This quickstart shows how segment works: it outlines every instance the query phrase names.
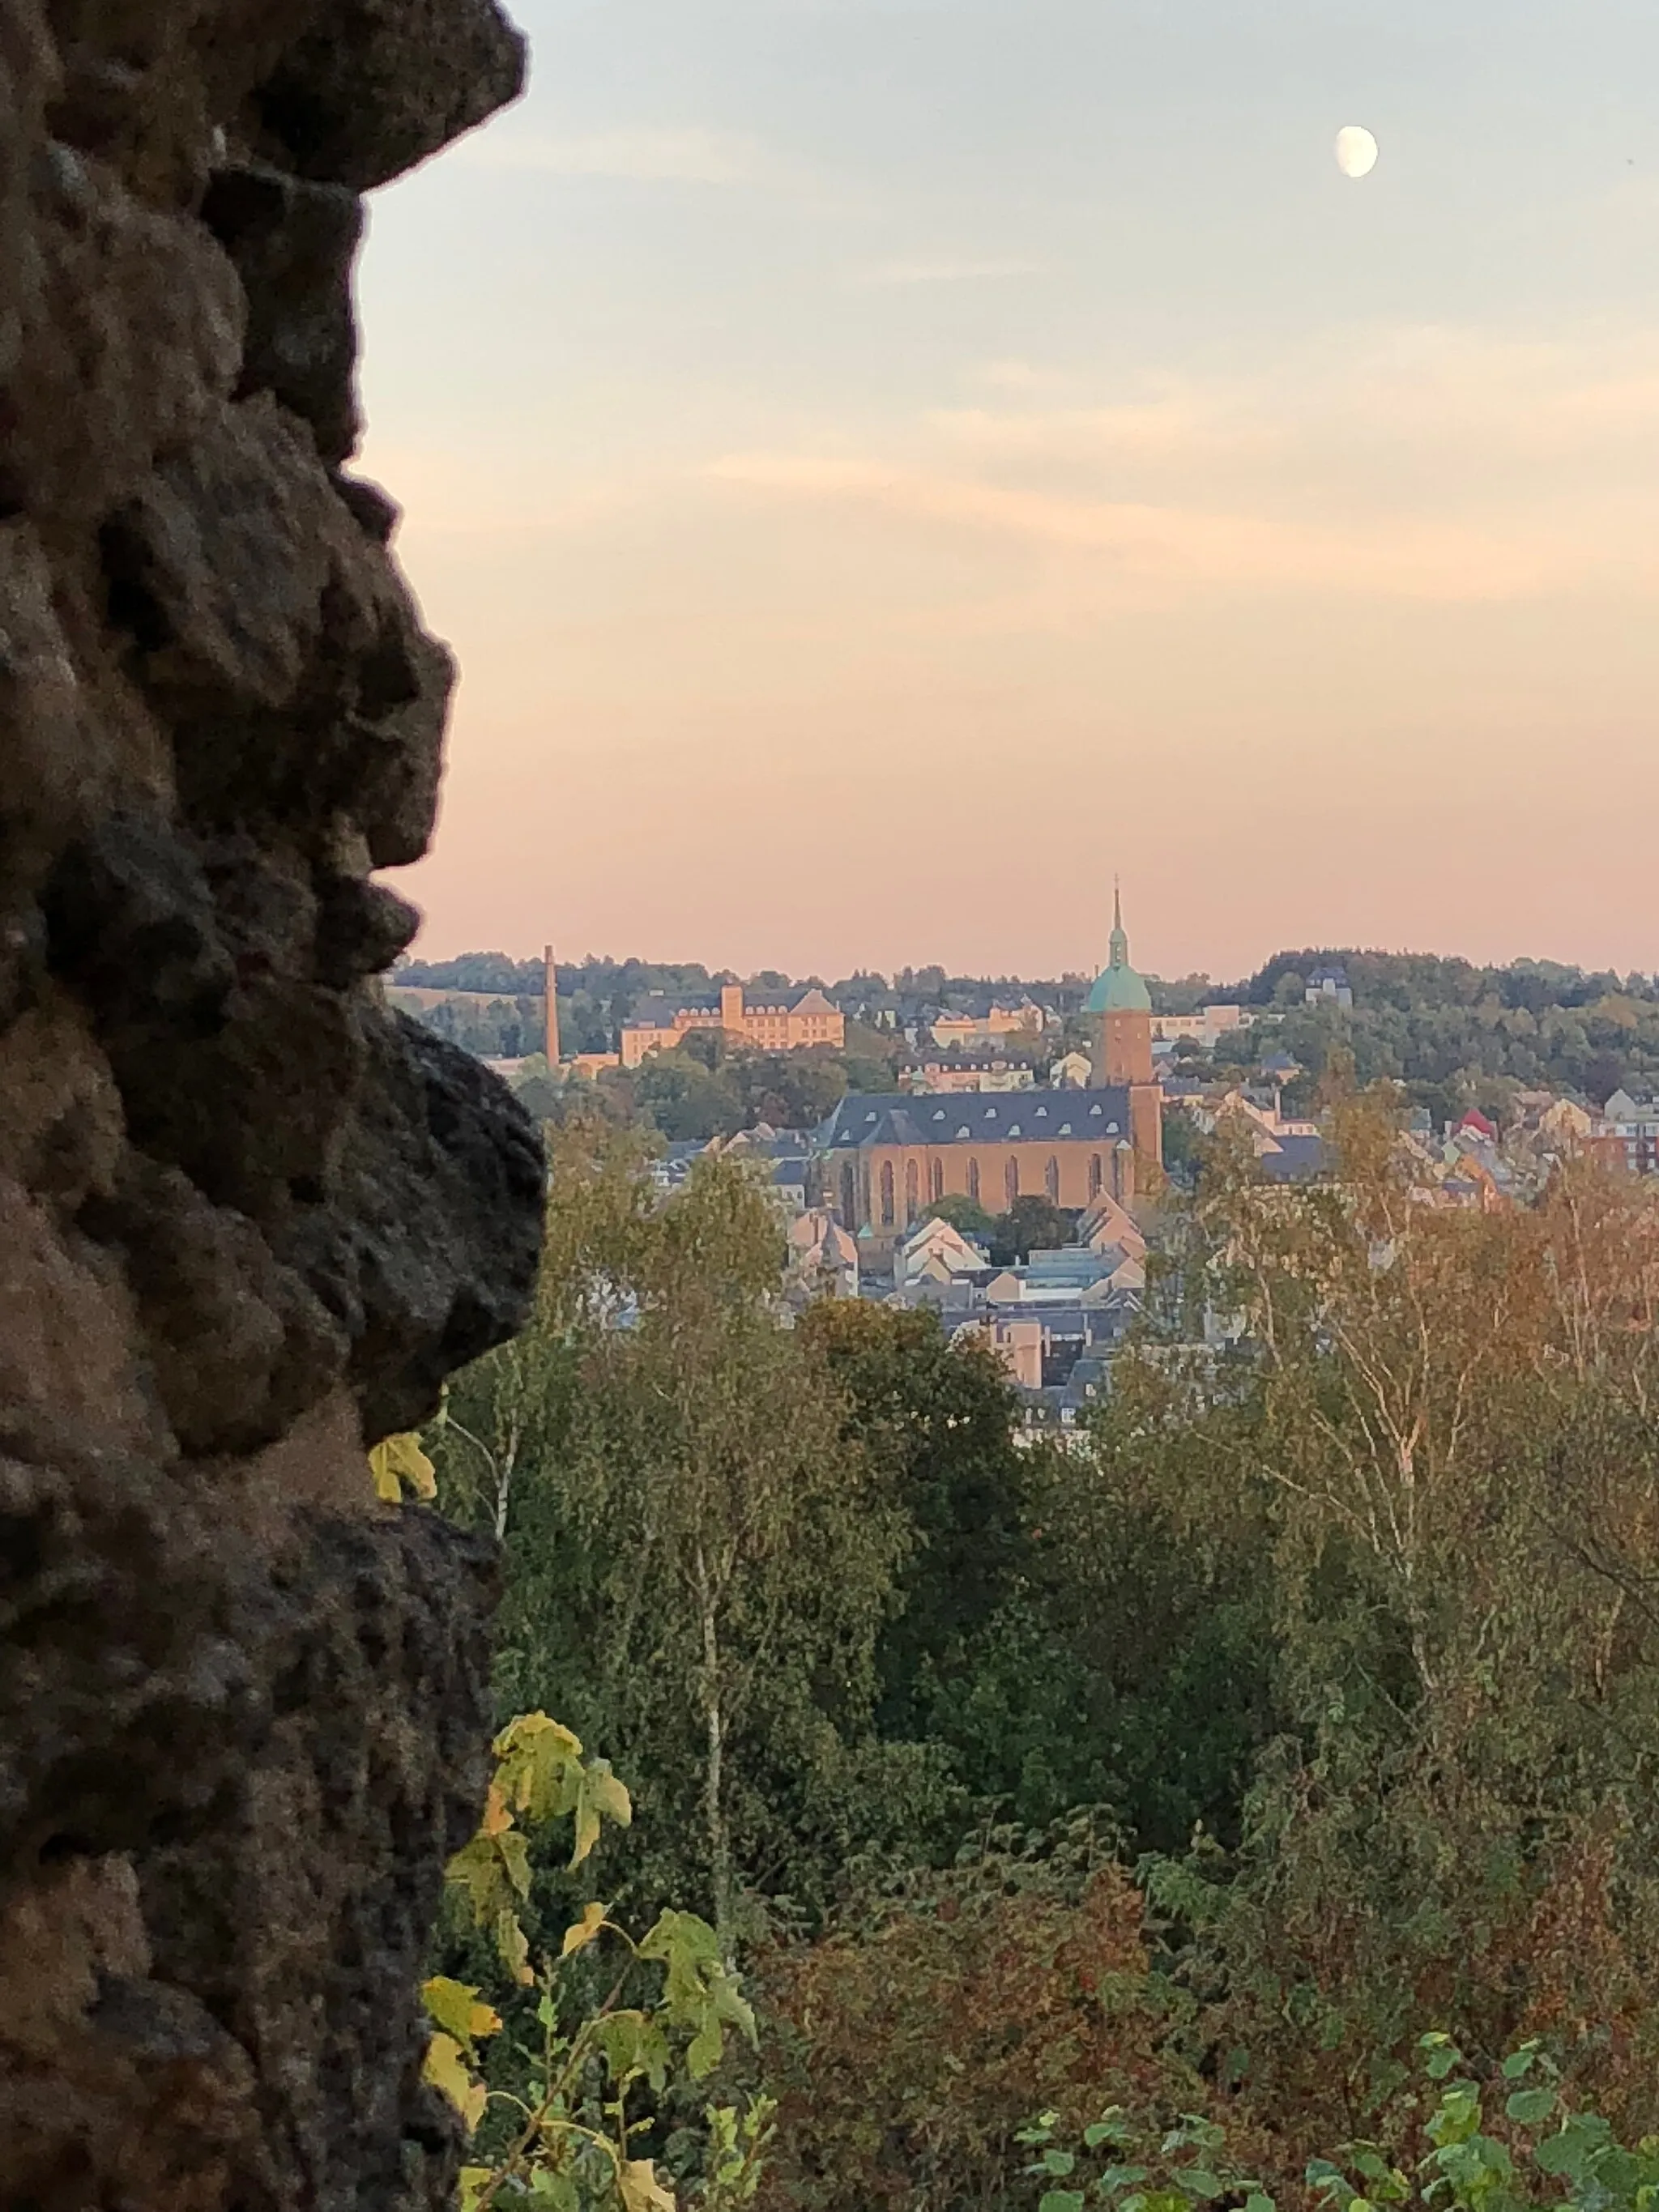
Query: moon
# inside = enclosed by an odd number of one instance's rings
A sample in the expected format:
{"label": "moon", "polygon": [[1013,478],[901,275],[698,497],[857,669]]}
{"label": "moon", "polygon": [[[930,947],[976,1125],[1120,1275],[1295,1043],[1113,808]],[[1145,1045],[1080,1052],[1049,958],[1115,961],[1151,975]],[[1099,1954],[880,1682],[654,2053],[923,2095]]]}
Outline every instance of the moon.
{"label": "moon", "polygon": [[1346,178],[1358,179],[1369,174],[1376,164],[1379,150],[1377,141],[1370,131],[1358,125],[1342,127],[1336,136],[1334,151],[1338,167]]}

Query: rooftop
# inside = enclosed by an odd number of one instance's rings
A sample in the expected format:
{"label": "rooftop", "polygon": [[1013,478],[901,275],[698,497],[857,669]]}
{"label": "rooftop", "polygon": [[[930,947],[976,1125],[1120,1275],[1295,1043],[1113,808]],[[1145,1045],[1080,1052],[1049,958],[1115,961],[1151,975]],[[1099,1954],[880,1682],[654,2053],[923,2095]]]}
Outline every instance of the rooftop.
{"label": "rooftop", "polygon": [[842,1100],[816,1135],[820,1150],[869,1145],[931,1146],[1018,1141],[1114,1139],[1125,1136],[1130,1127],[1129,1092],[1124,1085],[1099,1088],[1036,1089],[1007,1093],[911,1094],[852,1094]]}
{"label": "rooftop", "polygon": [[1256,1163],[1267,1179],[1279,1183],[1310,1181],[1322,1172],[1326,1164],[1325,1146],[1318,1135],[1275,1134],[1274,1146],[1262,1153]]}

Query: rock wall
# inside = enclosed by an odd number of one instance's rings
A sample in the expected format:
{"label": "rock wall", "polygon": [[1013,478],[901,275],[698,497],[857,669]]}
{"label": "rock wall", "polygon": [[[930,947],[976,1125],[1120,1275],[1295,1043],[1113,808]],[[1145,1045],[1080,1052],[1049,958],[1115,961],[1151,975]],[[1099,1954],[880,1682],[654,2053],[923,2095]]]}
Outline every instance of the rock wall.
{"label": "rock wall", "polygon": [[357,433],[349,280],[365,191],[423,158],[515,94],[522,45],[488,0],[0,0],[0,2204],[45,2212],[334,2212],[444,2203],[456,2152],[445,2108],[420,2086],[416,1984],[445,1856],[470,1832],[483,1790],[489,1554],[427,1512],[374,1503],[363,1447],[426,1416],[444,1375],[511,1332],[535,1267],[542,1168],[532,1130],[486,1072],[386,1011],[375,980],[411,935],[416,916],[374,873],[418,857],[431,833],[451,663],[422,629],[386,550],[396,509],[347,470]]}

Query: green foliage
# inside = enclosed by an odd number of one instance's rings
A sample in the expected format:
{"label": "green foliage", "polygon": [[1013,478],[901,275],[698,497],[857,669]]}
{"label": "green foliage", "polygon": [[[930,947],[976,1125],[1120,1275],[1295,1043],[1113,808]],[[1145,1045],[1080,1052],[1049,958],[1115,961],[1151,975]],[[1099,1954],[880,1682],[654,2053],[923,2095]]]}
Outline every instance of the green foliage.
{"label": "green foliage", "polygon": [[978,1684],[979,1711],[1004,1713],[1003,1741],[1024,1747],[1019,1776],[1004,1781],[1024,1819],[1050,1820],[1071,1803],[1109,1801],[1137,1850],[1182,1850],[1195,1830],[1235,1842],[1259,1755],[1285,1724],[1273,1656],[1273,1539],[1261,1492],[1241,1476],[1234,1416],[1215,1407],[1192,1419],[1182,1370],[1130,1354],[1118,1359],[1112,1392],[1073,1450],[1031,1454],[1027,1510],[1033,1539],[1027,1578],[1001,1625],[1008,1654]]}
{"label": "green foliage", "polygon": [[737,1086],[720,1070],[710,1068],[691,1048],[701,1040],[693,1039],[676,1052],[654,1054],[632,1077],[631,1088],[635,1109],[671,1141],[706,1139],[733,1133],[746,1124],[745,1104]]}
{"label": "green foliage", "polygon": [[[393,999],[433,1032],[481,1057],[514,1059],[538,1051],[545,1041],[544,1004],[538,981],[535,995],[462,994],[425,1004]],[[394,993],[402,978],[392,978]]]}
{"label": "green foliage", "polygon": [[[1585,973],[1558,963],[1522,961],[1498,969],[1426,956],[1310,952],[1278,955],[1241,989],[1247,1003],[1279,1005],[1284,1017],[1271,1030],[1271,1048],[1287,1052],[1307,1073],[1286,1098],[1291,1108],[1306,1107],[1334,1049],[1351,1051],[1359,1085],[1389,1079],[1403,1084],[1410,1103],[1425,1107],[1439,1120],[1454,1119],[1473,1103],[1501,1115],[1521,1087],[1574,1090],[1600,1103],[1621,1082],[1651,1083],[1659,1074],[1659,992],[1650,979]],[[1303,1006],[1303,976],[1334,958],[1345,967],[1355,995],[1352,1010]],[[1263,1050],[1264,1032],[1245,1029],[1219,1042],[1217,1062],[1245,1069]]]}
{"label": "green foliage", "polygon": [[1073,1218],[1045,1197],[1028,1193],[1014,1200],[1009,1208],[994,1221],[992,1241],[997,1255],[1024,1263],[1034,1249],[1056,1249],[1072,1241]]}
{"label": "green foliage", "polygon": [[[1181,1850],[1197,1823],[1235,1839],[1255,1755],[1284,1723],[1273,1688],[1271,1539],[1260,1493],[1240,1485],[1231,1464],[1229,1415],[1196,1427],[1179,1414],[1179,1387],[1158,1369],[1131,1364],[1091,1433],[1066,1450],[1017,1443],[1014,1398],[1003,1368],[980,1346],[951,1342],[933,1315],[833,1301],[808,1314],[803,1332],[821,1342],[846,1401],[848,1430],[872,1462],[915,1536],[897,1582],[898,1608],[880,1637],[878,1723],[893,1740],[940,1746],[959,1790],[1039,1826],[1078,1807],[1109,1802],[1138,1849]],[[931,1830],[926,1839],[948,1850],[953,1838]]]}
{"label": "green foliage", "polygon": [[[1260,1521],[1278,1731],[1261,1746],[1234,1856],[1200,1852],[1189,1861],[1187,1973],[1219,1991],[1206,2033],[1248,2051],[1251,2097],[1328,2133],[1364,2127],[1394,2090],[1411,2040],[1437,2017],[1485,2050],[1544,2032],[1577,2039],[1602,2023],[1583,2060],[1615,2123],[1659,2120],[1650,1987],[1659,1962],[1659,1883],[1646,1843],[1659,1743],[1659,1619],[1650,1607],[1659,1521],[1659,1445],[1653,1429],[1656,1217],[1641,1193],[1586,1170],[1563,1176],[1534,1209],[1447,1213],[1413,1201],[1385,1123],[1363,1099],[1339,1116],[1341,1184],[1291,1196],[1218,1170],[1197,1207],[1216,1305],[1244,1316],[1255,1356],[1197,1419],[1180,1421]],[[1224,1492],[1196,1489],[1198,1526],[1214,1541]]]}
{"label": "green foliage", "polygon": [[649,1811],[648,1840],[627,1853],[623,1887],[636,1909],[694,1896],[726,1936],[771,1899],[821,1897],[847,1851],[902,1832],[918,1799],[934,1789],[927,1764],[875,1735],[876,1646],[908,1538],[873,1462],[843,1426],[841,1395],[812,1332],[781,1326],[781,1232],[767,1191],[738,1158],[701,1160],[682,1193],[662,1203],[633,1136],[585,1123],[557,1133],[538,1318],[525,1336],[458,1382],[434,1446],[446,1502],[505,1535],[509,1565],[499,1674],[504,1702],[557,1709],[616,1747]]}
{"label": "green foliage", "polygon": [[[1468,2063],[1449,2034],[1433,2030],[1419,2039],[1419,2057],[1428,2094],[1401,2099],[1387,2139],[1349,2141],[1334,2156],[1314,2156],[1300,2178],[1306,2198],[1323,2212],[1373,2212],[1381,2206],[1436,2208],[1436,2212],[1650,2212],[1659,2201],[1659,2137],[1624,2143],[1601,2114],[1573,2108],[1563,2093],[1558,2068],[1535,2041],[1521,2046],[1482,2078],[1464,2070]],[[1066,2129],[1051,2111],[1022,2132],[1033,2188],[1062,2179],[1066,2189],[1042,2188],[1036,2212],[1083,2212],[1085,2206],[1110,2206],[1116,2212],[1200,2212],[1221,2200],[1250,2212],[1273,2212],[1278,2198],[1253,2170],[1237,2162],[1224,2127],[1198,2113],[1164,2128],[1116,2105],[1081,2131]],[[1516,2089],[1510,2085],[1531,2076],[1536,2086]]]}
{"label": "green foliage", "polygon": [[988,1245],[995,1228],[995,1219],[979,1201],[963,1194],[945,1194],[929,1202],[922,1219],[936,1218],[945,1221],[966,1236]]}
{"label": "green foliage", "polygon": [[1202,1141],[1190,1115],[1180,1109],[1166,1108],[1163,1118],[1163,1163],[1164,1170],[1177,1188],[1189,1191],[1195,1184],[1202,1157]]}
{"label": "green foliage", "polygon": [[[447,1506],[504,1534],[503,1711],[542,1705],[611,1747],[637,1787],[640,1820],[623,1832],[603,1773],[548,1723],[518,1741],[491,1827],[456,1868],[467,1907],[440,1958],[455,2063],[520,2097],[547,2063],[509,1999],[499,2035],[472,2026],[483,1948],[559,1964],[558,2033],[605,1996],[594,1961],[629,1927],[697,1909],[678,1972],[742,1956],[758,1970],[767,2075],[782,2094],[778,2160],[754,2201],[819,2212],[1112,2203],[1141,2212],[1296,2201],[1309,2154],[1350,2139],[1336,2212],[1413,2199],[1489,2212],[1546,2202],[1532,2146],[1592,2106],[1622,2151],[1659,2122],[1659,1879],[1650,1841],[1659,1756],[1659,1212],[1640,1188],[1574,1167],[1530,1206],[1482,1215],[1421,1206],[1402,1177],[1395,1128],[1328,1060],[1340,1176],[1309,1190],[1271,1186],[1224,1139],[1192,1199],[1164,1211],[1146,1320],[1085,1432],[1025,1449],[1006,1375],[925,1314],[828,1300],[784,1327],[776,1214],[739,1159],[706,1159],[672,1200],[651,1184],[642,1133],[579,1119],[556,1133],[546,1264],[532,1329],[459,1380],[427,1442]],[[685,2118],[653,2033],[623,2016],[662,2006],[661,1979],[623,1989],[591,2069],[630,2069],[672,2172],[677,2126],[707,2172],[714,2123]],[[580,1820],[601,1827],[605,1908],[520,1807]],[[1003,1822],[1088,1838],[1088,1860],[1002,1834]],[[1425,2103],[1413,2082],[1419,2037],[1455,2036],[1423,2053],[1448,2089]],[[1021,2151],[1012,2130],[1051,2106],[1055,2133]],[[685,2017],[668,2038],[678,2065],[699,2034]],[[665,1974],[642,1946],[629,1976]],[[1091,1948],[1129,1944],[1108,1972]]]}
{"label": "green foliage", "polygon": [[[629,1820],[630,1797],[604,1760],[585,1759],[580,1740],[543,1713],[520,1716],[495,1741],[495,1771],[479,1832],[447,1868],[449,1890],[474,1925],[491,1932],[499,1963],[514,1986],[535,1990],[538,2043],[519,2093],[490,2086],[479,2050],[502,2033],[503,2019],[475,1986],[440,1974],[422,1990],[432,2027],[424,2068],[426,2079],[453,2102],[471,2136],[493,2141],[490,2158],[462,2168],[461,2212],[526,2198],[571,2212],[676,2212],[677,2197],[643,2147],[654,2124],[638,2100],[661,2100],[678,2080],[701,2085],[720,2062],[728,2028],[754,2042],[755,2019],[711,1928],[695,1914],[668,1911],[635,1942],[599,1903],[588,1903],[566,1932],[557,1955],[532,1964],[518,1910],[529,1893],[529,1834],[562,1817],[573,1821],[572,1867],[588,1858],[605,1820]],[[711,2151],[693,2198],[713,2212],[752,2201],[771,2130],[772,2103],[763,2098],[706,2112]],[[584,2002],[572,1964],[604,1942],[623,1953],[623,1970],[598,2002]],[[643,1968],[653,1987],[632,2004],[623,2001]]]}
{"label": "green foliage", "polygon": [[671,1139],[705,1139],[763,1122],[777,1129],[811,1129],[823,1121],[849,1089],[888,1087],[891,1069],[883,1066],[874,1084],[865,1079],[871,1072],[847,1055],[827,1047],[769,1054],[732,1044],[720,1031],[693,1032],[677,1050],[653,1054],[632,1076],[606,1075],[601,1086],[612,1097],[629,1098],[634,1112]]}
{"label": "green foliage", "polygon": [[958,1752],[969,1748],[938,1727],[941,1708],[977,1668],[986,1633],[1024,1571],[1030,1549],[1023,1510],[1030,1464],[1013,1440],[1014,1398],[1005,1370],[982,1345],[951,1342],[933,1314],[827,1300],[809,1311],[798,1334],[821,1355],[839,1395],[842,1437],[868,1466],[911,1533],[909,1553],[898,1569],[894,1611],[881,1633],[877,1656],[883,1733],[899,1741],[943,1735]]}

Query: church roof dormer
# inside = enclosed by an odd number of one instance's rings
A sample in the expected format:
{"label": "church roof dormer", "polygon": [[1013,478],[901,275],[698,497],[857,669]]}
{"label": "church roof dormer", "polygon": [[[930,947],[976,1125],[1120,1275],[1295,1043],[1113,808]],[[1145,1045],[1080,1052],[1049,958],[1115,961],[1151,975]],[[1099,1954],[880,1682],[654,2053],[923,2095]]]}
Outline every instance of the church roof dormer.
{"label": "church roof dormer", "polygon": [[1122,920],[1120,892],[1115,885],[1114,924],[1109,942],[1109,963],[1097,979],[1083,1011],[1091,1016],[1124,1012],[1151,1012],[1151,998],[1145,979],[1130,965],[1128,940]]}

